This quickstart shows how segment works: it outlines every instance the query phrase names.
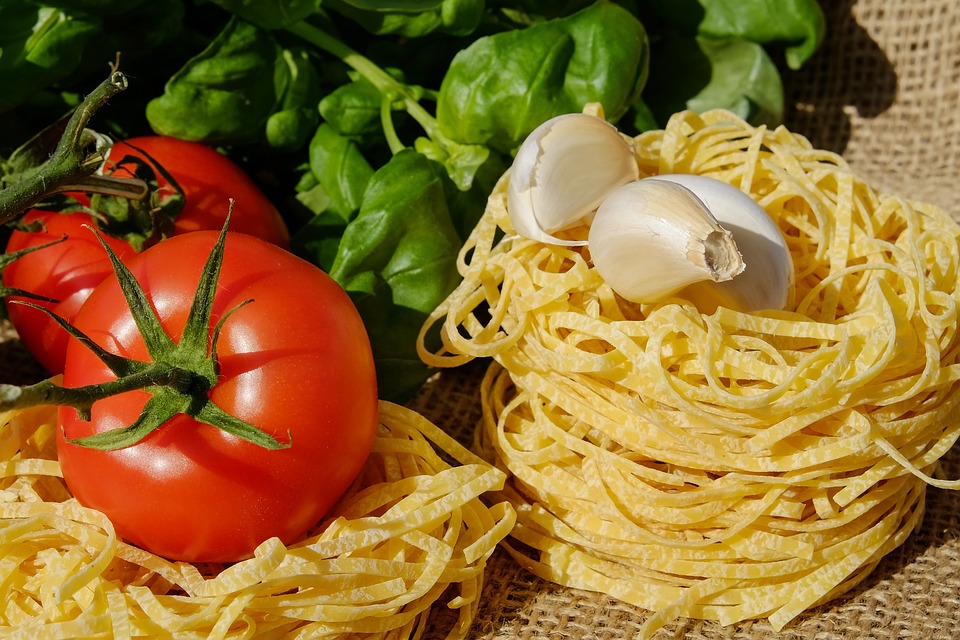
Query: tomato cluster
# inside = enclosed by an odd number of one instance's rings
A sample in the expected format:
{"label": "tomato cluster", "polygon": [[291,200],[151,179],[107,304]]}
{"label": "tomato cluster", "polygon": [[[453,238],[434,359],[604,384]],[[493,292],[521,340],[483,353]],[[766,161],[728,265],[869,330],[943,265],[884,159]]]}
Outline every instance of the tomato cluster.
{"label": "tomato cluster", "polygon": [[[199,279],[219,234],[231,198],[236,200],[211,309],[210,336],[216,335],[217,382],[205,394],[218,407],[290,446],[272,451],[180,413],[135,444],[107,451],[90,448],[74,440],[134,423],[151,395],[149,390],[127,391],[93,403],[88,421],[73,408],[60,407],[57,451],[65,481],[80,503],[106,513],[123,539],[175,560],[229,562],[249,557],[258,544],[273,536],[289,544],[320,520],[356,478],[372,447],[377,427],[377,391],[372,352],[361,318],[344,290],[322,270],[285,250],[289,238],[278,213],[243,173],[219,153],[196,144],[154,137],[133,141],[128,149],[114,147],[114,153],[144,149],[178,181],[187,202],[176,222],[176,234],[138,253],[125,241],[104,237],[136,279],[166,333],[175,343],[182,337]],[[61,300],[51,307],[106,351],[135,360],[149,362],[150,354],[104,250],[91,231],[80,226],[91,221],[85,214],[53,214],[33,211],[25,219],[44,221],[44,231],[14,233],[10,248],[40,244],[63,233],[68,241],[26,255],[3,273],[6,284]],[[34,309],[10,305],[11,316],[25,343],[52,372],[62,370],[64,387],[80,387],[116,379],[116,374],[89,349]]]}
{"label": "tomato cluster", "polygon": [[[232,230],[250,234],[285,248],[289,247],[290,235],[280,214],[253,181],[235,163],[213,149],[201,144],[163,136],[144,136],[117,143],[110,149],[106,164],[108,170],[124,158],[131,157],[162,167],[182,190],[185,204],[174,220],[172,235],[199,230],[220,230],[234,198]],[[31,292],[58,301],[43,304],[68,321],[72,321],[84,301],[96,285],[113,273],[110,263],[95,237],[86,227],[95,223],[90,214],[80,211],[71,213],[31,210],[23,216],[24,230],[13,230],[7,246],[8,252],[34,247],[65,237],[64,241],[51,248],[29,254],[14,262],[3,271],[3,282],[6,286]],[[28,307],[7,303],[7,312],[25,345],[50,374],[62,373],[68,337],[54,321],[40,311]],[[121,238],[105,237],[121,258],[128,258],[136,253],[132,246]],[[158,171],[158,188],[173,188]],[[89,199],[83,194],[73,194],[80,205],[89,204]],[[130,172],[119,166],[114,174],[124,178]]]}

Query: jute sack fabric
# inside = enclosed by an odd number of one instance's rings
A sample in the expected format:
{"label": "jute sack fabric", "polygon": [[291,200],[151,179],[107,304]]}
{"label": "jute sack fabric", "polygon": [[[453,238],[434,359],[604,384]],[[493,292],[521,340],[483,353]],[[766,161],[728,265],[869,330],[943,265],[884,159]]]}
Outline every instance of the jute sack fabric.
{"label": "jute sack fabric", "polygon": [[[878,190],[936,204],[960,220],[955,173],[960,152],[960,3],[950,0],[822,0],[828,23],[827,42],[803,71],[787,78],[787,127],[808,137],[815,146],[842,153],[854,169]],[[724,627],[712,622],[679,620],[658,631],[656,638],[829,640],[910,638],[944,640],[960,637],[960,492],[928,489],[924,525],[903,545],[885,558],[865,582],[838,600],[803,614],[779,634],[764,620]],[[501,551],[489,563],[479,614],[471,631],[471,638],[490,640],[545,638],[552,640],[612,640],[633,638],[649,613],[606,596],[559,587],[529,575]],[[468,444],[480,415],[478,384],[486,363],[480,362],[444,372],[431,381],[409,405]],[[0,324],[0,381],[20,384],[37,379],[41,373],[7,324]],[[943,459],[943,476],[960,478],[960,450]],[[442,638],[449,618],[439,610],[426,638]]]}
{"label": "jute sack fabric", "polygon": [[[844,154],[853,169],[878,191],[936,204],[960,221],[956,172],[960,162],[960,5],[955,0],[823,0],[828,29],[825,45],[800,73],[786,77],[788,128],[809,138],[815,146]],[[726,627],[713,622],[681,619],[660,630],[654,638],[828,640],[909,638],[939,640],[960,638],[960,492],[928,489],[925,521],[906,543],[885,558],[865,582],[841,598],[804,614],[777,633],[765,619]],[[470,637],[481,639],[613,640],[634,638],[649,613],[606,596],[565,588],[545,582],[520,569],[505,553],[498,553],[489,564],[481,608]],[[421,391],[412,406],[467,442],[480,414],[477,385],[485,363],[475,363],[460,370],[446,371]],[[942,459],[942,476],[960,478],[960,450]]]}

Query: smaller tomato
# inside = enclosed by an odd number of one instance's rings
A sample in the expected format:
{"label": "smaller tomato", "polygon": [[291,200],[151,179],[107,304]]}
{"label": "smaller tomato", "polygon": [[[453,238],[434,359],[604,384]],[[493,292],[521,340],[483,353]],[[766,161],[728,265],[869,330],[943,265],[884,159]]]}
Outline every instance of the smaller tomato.
{"label": "smaller tomato", "polygon": [[[110,150],[106,171],[120,177],[132,176],[130,165],[118,164],[129,156],[160,165],[175,179],[184,194],[184,205],[174,221],[173,235],[204,229],[219,230],[224,224],[231,197],[235,202],[230,228],[261,238],[284,248],[290,248],[290,235],[278,211],[248,176],[227,157],[204,145],[162,136],[147,136],[116,143]],[[95,224],[89,214],[78,212],[63,214],[33,210],[24,215],[24,221],[43,223],[45,231],[13,231],[5,249],[10,252],[43,244],[67,236],[64,242],[20,258],[3,270],[4,285],[54,299],[60,303],[40,303],[70,322],[92,289],[113,271],[109,261],[92,232],[82,226]],[[26,348],[49,373],[63,372],[67,334],[51,319],[40,311],[20,305],[7,304],[8,314]],[[124,261],[137,253],[128,242],[104,234],[104,238]],[[160,189],[172,189],[158,172]],[[85,194],[74,195],[86,207],[89,203]]]}
{"label": "smaller tomato", "polygon": [[[32,232],[14,231],[7,245],[8,252],[41,245],[67,236],[67,240],[50,247],[26,255],[14,261],[4,269],[2,275],[4,284],[51,298],[58,302],[38,302],[69,321],[73,319],[83,303],[97,285],[113,273],[110,262],[96,237],[85,225],[94,225],[91,216],[82,212],[64,213],[33,210],[23,216],[23,222],[43,224],[43,230]],[[68,338],[68,334],[43,312],[17,304],[7,304],[8,315],[25,347],[49,373],[62,373]],[[137,253],[132,246],[123,240],[104,235],[105,240],[121,259],[126,260]]]}
{"label": "smaller tomato", "polygon": [[[65,481],[79,503],[106,513],[122,538],[167,558],[186,561],[234,561],[249,557],[260,542],[275,536],[287,544],[299,539],[332,507],[355,479],[370,452],[376,434],[378,402],[373,357],[364,325],[349,296],[325,272],[281,249],[250,236],[229,233],[212,312],[211,326],[243,301],[253,301],[235,310],[223,324],[217,345],[220,378],[207,395],[219,408],[292,446],[271,451],[180,413],[136,443],[117,450],[95,450],[70,441],[134,423],[150,395],[145,391],[129,391],[93,403],[90,421],[81,420],[73,408],[60,408],[57,454]],[[219,234],[201,231],[165,240],[128,261],[167,334],[179,343],[205,262]],[[108,351],[144,362],[150,358],[115,277],[109,277],[93,291],[76,318],[75,325]],[[115,380],[113,373],[83,345],[70,339],[63,379],[66,388]]]}
{"label": "smaller tomato", "polygon": [[[288,229],[276,208],[247,174],[231,160],[214,149],[203,144],[164,136],[142,136],[115,143],[109,151],[106,172],[123,178],[130,173],[119,163],[128,155],[161,165],[175,180],[184,194],[185,204],[175,220],[173,235],[199,230],[219,230],[223,226],[231,198],[235,201],[231,222],[231,230],[255,236],[282,247],[290,248],[290,237]],[[159,187],[164,188],[169,184],[158,174]]]}

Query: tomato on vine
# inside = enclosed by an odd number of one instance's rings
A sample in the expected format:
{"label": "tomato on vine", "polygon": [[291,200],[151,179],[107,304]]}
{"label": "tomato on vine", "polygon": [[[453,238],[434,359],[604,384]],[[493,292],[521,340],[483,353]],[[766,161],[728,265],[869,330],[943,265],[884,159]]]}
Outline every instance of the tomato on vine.
{"label": "tomato on vine", "polygon": [[[244,171],[224,155],[202,144],[161,136],[144,136],[116,143],[111,147],[104,170],[105,174],[122,178],[149,173],[155,183],[154,202],[158,208],[174,199],[179,211],[168,225],[160,229],[166,235],[175,235],[203,229],[216,230],[222,228],[232,197],[235,202],[231,225],[233,230],[256,236],[285,248],[289,247],[290,235],[278,211]],[[34,209],[24,214],[22,226],[12,232],[5,251],[10,253],[49,242],[65,236],[67,241],[23,257],[3,269],[3,285],[29,292],[60,302],[48,302],[44,305],[69,321],[95,286],[112,272],[109,262],[93,236],[83,228],[96,222],[84,208],[96,210],[111,203],[127,206],[121,199],[110,200],[74,193],[76,211],[63,213]],[[8,313],[24,344],[49,373],[62,373],[67,341],[66,334],[41,312],[31,308],[7,304]],[[137,239],[130,241],[119,237],[105,236],[112,247],[124,260],[136,254]],[[108,228],[116,223],[103,222]]]}
{"label": "tomato on vine", "polygon": [[60,407],[57,452],[65,481],[80,504],[105,512],[122,538],[164,557],[186,561],[236,561],[250,556],[258,544],[274,535],[287,544],[303,536],[349,488],[369,455],[376,432],[378,403],[373,357],[363,323],[348,295],[325,272],[276,246],[244,234],[228,233],[221,235],[222,263],[214,276],[206,257],[216,252],[219,234],[200,230],[163,241],[127,261],[128,270],[140,285],[140,319],[136,319],[117,276],[110,276],[95,288],[74,321],[75,327],[109,355],[102,357],[75,338],[68,345],[62,385],[69,390],[118,379],[118,371],[175,381],[169,387],[150,386],[95,400],[89,407],[89,421],[73,406]]}

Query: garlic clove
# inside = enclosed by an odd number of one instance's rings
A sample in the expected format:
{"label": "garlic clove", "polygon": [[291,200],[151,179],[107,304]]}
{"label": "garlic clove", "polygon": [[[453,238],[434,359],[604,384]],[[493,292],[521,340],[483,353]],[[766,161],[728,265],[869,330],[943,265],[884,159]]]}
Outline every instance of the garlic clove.
{"label": "garlic clove", "polygon": [[693,283],[704,281],[720,282],[732,279],[744,270],[745,264],[731,233],[722,227],[701,201],[687,187],[655,178],[646,178],[631,182],[613,191],[600,205],[591,223],[588,240],[594,266],[610,287],[627,300],[642,303],[658,301]]}
{"label": "garlic clove", "polygon": [[599,117],[582,113],[571,113],[555,117],[539,125],[521,144],[510,170],[507,205],[512,225],[518,234],[546,243],[582,246],[583,241],[562,240],[551,234],[578,224],[593,213],[607,195],[616,188],[638,178],[639,169],[631,146],[613,125]]}
{"label": "garlic clove", "polygon": [[745,271],[732,280],[726,282],[697,284],[685,293],[702,311],[711,312],[718,304],[743,311],[754,311],[764,309],[782,309],[791,304],[795,282],[795,274],[792,258],[782,233],[777,225],[761,206],[747,194],[731,184],[706,176],[686,174],[664,174],[656,177],[688,188],[700,199],[722,226],[732,233],[746,264]]}

